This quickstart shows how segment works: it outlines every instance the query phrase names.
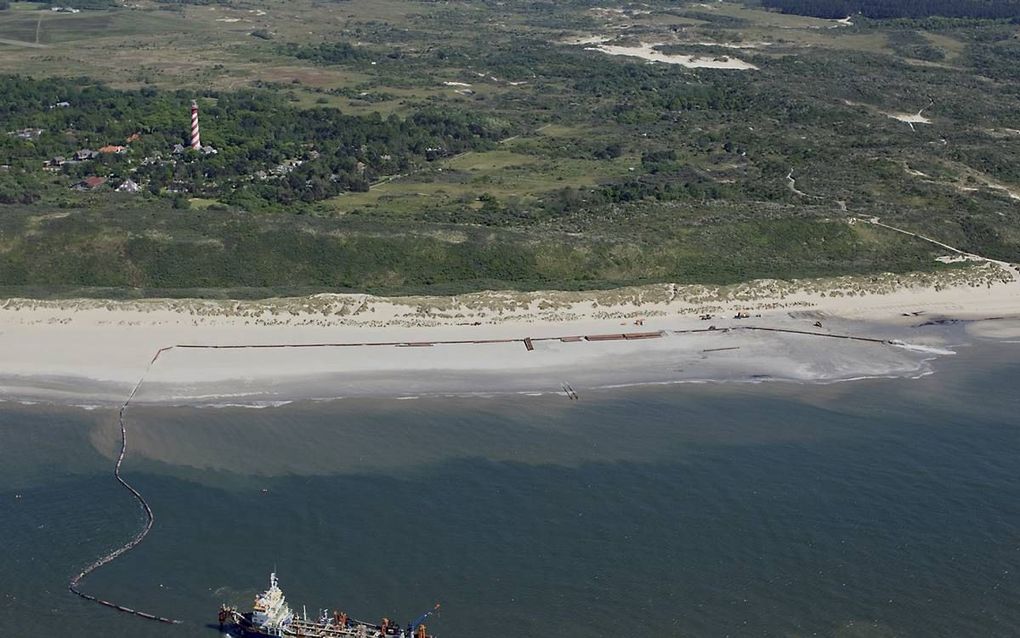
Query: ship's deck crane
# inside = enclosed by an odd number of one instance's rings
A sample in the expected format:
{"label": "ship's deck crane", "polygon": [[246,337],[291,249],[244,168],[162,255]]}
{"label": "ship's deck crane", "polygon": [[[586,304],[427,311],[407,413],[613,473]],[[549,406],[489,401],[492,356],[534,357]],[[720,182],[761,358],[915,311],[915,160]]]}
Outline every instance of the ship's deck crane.
{"label": "ship's deck crane", "polygon": [[437,602],[433,608],[425,612],[417,618],[411,623],[411,627],[412,633],[416,631],[420,625],[422,625],[428,617],[438,612],[440,608],[440,604]]}

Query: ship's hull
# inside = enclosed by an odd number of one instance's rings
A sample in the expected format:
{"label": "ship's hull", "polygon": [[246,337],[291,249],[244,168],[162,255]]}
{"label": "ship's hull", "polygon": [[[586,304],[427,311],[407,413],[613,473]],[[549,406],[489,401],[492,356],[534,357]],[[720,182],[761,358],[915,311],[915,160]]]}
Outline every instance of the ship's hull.
{"label": "ship's hull", "polygon": [[[354,622],[342,627],[334,623],[325,623],[296,619],[286,627],[281,628],[273,634],[261,628],[252,621],[252,614],[235,614],[230,621],[222,624],[222,629],[235,638],[305,638],[312,636],[319,638],[380,638],[384,636],[379,627],[359,622]],[[384,634],[388,636],[399,636],[401,632]]]}
{"label": "ship's hull", "polygon": [[252,623],[250,613],[246,614],[238,614],[230,621],[221,625],[223,629],[227,631],[229,635],[235,638],[276,638],[289,635],[281,633],[265,633]]}

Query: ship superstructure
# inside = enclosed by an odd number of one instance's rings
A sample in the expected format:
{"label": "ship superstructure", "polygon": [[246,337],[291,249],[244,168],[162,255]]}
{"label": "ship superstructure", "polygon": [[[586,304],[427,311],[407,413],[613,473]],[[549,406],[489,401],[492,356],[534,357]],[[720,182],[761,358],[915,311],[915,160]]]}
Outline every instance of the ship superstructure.
{"label": "ship superstructure", "polygon": [[439,604],[405,627],[384,617],[379,624],[352,619],[344,612],[335,611],[331,614],[323,610],[317,619],[309,619],[306,613],[297,616],[287,604],[275,572],[270,575],[269,588],[255,598],[251,612],[243,613],[232,607],[222,606],[219,615],[219,626],[232,625],[244,636],[278,638],[314,637],[319,638],[436,638],[428,633],[424,621],[439,609]]}
{"label": "ship superstructure", "polygon": [[278,585],[278,581],[275,573],[270,574],[270,588],[255,598],[251,620],[254,626],[272,636],[284,636],[283,631],[293,623],[294,614],[286,603],[285,597]]}

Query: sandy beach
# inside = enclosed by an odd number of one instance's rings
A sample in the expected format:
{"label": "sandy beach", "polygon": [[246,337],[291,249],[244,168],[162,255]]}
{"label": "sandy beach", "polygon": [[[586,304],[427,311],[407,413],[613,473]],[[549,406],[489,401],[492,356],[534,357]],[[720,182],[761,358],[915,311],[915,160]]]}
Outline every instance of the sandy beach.
{"label": "sandy beach", "polygon": [[[89,405],[120,404],[140,380],[136,402],[263,406],[296,399],[365,396],[479,395],[493,393],[561,393],[569,386],[579,393],[619,385],[727,380],[835,381],[861,377],[906,376],[927,374],[930,359],[953,351],[944,326],[946,319],[980,320],[967,328],[975,338],[1020,338],[1020,274],[1000,264],[982,263],[933,273],[791,281],[764,280],[726,287],[660,285],[591,292],[487,292],[451,297],[380,298],[363,295],[329,295],[256,301],[153,300],[137,301],[6,299],[0,306],[0,399]],[[225,349],[187,346],[245,346]],[[625,333],[637,338],[604,338]]]}

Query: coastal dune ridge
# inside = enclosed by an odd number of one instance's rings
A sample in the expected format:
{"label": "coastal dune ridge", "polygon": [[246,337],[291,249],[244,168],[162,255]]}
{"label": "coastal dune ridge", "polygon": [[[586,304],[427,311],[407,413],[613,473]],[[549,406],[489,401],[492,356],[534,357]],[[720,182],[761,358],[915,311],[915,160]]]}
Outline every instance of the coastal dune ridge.
{"label": "coastal dune ridge", "polygon": [[625,385],[714,380],[837,381],[863,377],[914,376],[925,373],[930,359],[952,353],[945,326],[955,321],[990,319],[967,327],[973,338],[1010,339],[1020,335],[1020,275],[1011,267],[987,261],[934,272],[781,281],[761,280],[727,286],[661,284],[601,291],[491,291],[452,296],[378,297],[360,294],[332,294],[248,301],[161,299],[118,301],[91,299],[47,300],[8,299],[0,303],[0,397],[91,405],[121,402],[161,350],[160,362],[152,367],[134,400],[139,403],[271,405],[292,399],[370,396],[471,395],[562,391],[565,384],[579,391]]}

